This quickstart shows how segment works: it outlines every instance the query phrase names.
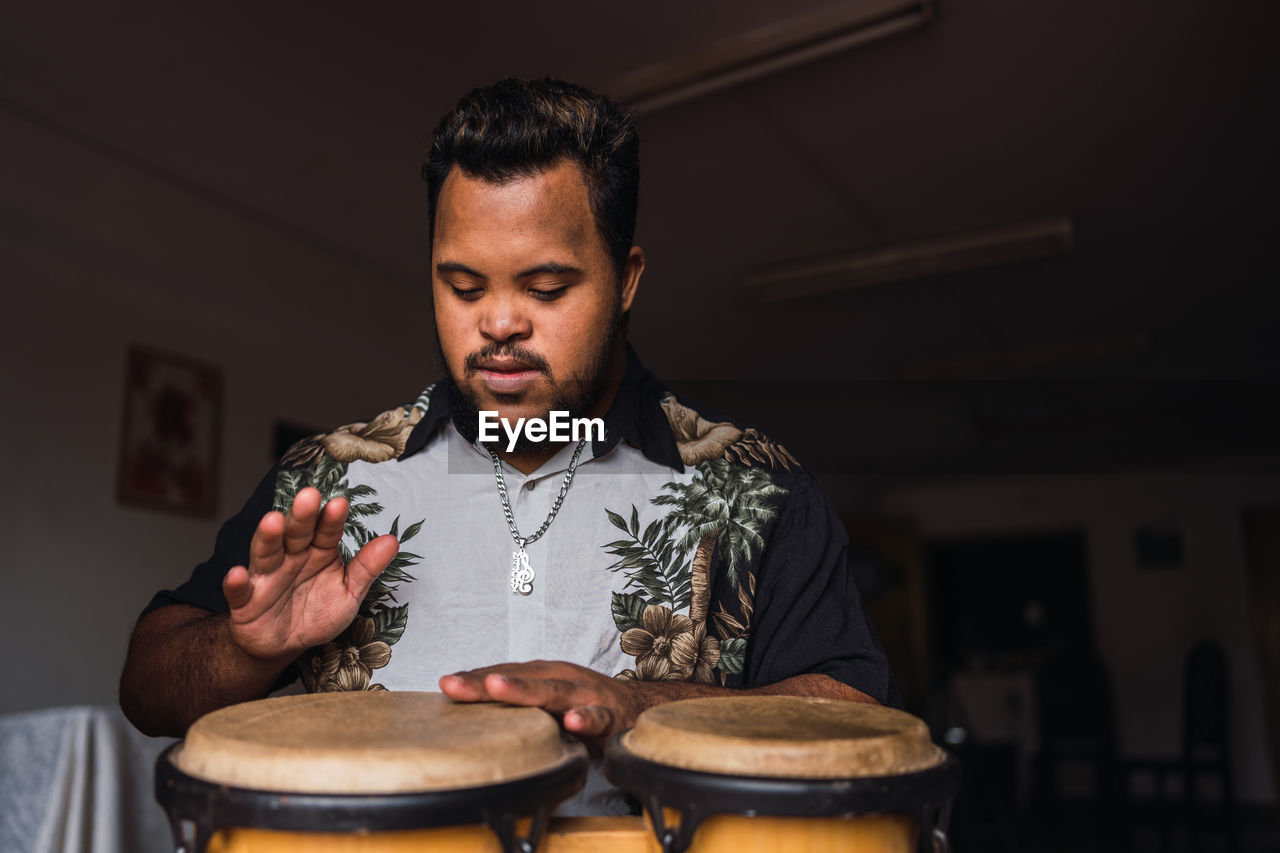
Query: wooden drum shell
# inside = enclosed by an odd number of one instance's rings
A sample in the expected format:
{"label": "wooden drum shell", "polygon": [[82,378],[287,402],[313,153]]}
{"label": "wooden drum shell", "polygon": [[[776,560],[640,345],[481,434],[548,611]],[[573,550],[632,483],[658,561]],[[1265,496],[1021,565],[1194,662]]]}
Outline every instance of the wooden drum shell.
{"label": "wooden drum shell", "polygon": [[581,788],[588,772],[585,747],[562,741],[555,719],[537,709],[490,705],[458,706],[438,694],[382,693],[278,697],[226,708],[198,720],[186,739],[165,750],[156,762],[155,795],[168,814],[179,853],[261,853],[265,851],[339,851],[382,853],[397,851],[523,851],[535,847],[556,804]]}
{"label": "wooden drum shell", "polygon": [[[864,816],[856,820],[756,817],[718,814],[703,821],[694,836],[692,850],[744,853],[776,853],[780,851],[891,853],[914,848],[917,826],[912,819],[902,815]],[[209,853],[415,853],[498,853],[502,848],[493,832],[484,825],[434,829],[365,833],[304,833],[273,830],[234,828],[217,832],[206,849]],[[576,818],[552,818],[537,849],[538,853],[663,853],[651,822],[641,817],[580,817]]]}
{"label": "wooden drum shell", "polygon": [[615,785],[638,798],[654,825],[655,849],[667,853],[742,853],[775,850],[907,853],[948,849],[945,832],[951,797],[958,782],[959,768],[954,758],[932,745],[926,727],[914,717],[892,709],[794,697],[735,697],[679,701],[644,712],[635,728],[612,738],[605,751],[605,773]]}

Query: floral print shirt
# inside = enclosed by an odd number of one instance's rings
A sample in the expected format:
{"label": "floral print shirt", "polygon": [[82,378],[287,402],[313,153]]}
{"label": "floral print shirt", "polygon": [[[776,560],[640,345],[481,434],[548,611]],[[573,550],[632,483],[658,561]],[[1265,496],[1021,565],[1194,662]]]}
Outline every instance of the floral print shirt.
{"label": "floral print shirt", "polygon": [[[629,350],[628,371],[606,420],[605,438],[590,442],[560,510],[544,536],[526,548],[537,576],[530,596],[513,595],[508,581],[514,545],[499,501],[491,459],[475,442],[477,424],[454,422],[450,383],[438,382],[409,404],[300,442],[269,472],[242,510],[220,529],[213,554],[178,588],[157,593],[147,610],[178,602],[217,612],[227,610],[220,583],[229,567],[247,562],[250,537],[263,513],[287,507],[299,489],[315,485],[326,499],[343,496],[352,504],[342,546],[348,556],[375,536],[391,533],[402,543],[397,557],[373,585],[352,625],[334,640],[305,654],[291,673],[310,691],[401,689],[434,690],[441,674],[507,661],[554,659],[571,661],[623,679],[680,680],[747,688],[803,673],[824,673],[888,704],[898,704],[883,651],[866,617],[846,559],[847,540],[835,513],[813,478],[784,447],[757,431],[708,414],[671,395]],[[529,476],[503,466],[515,521],[525,534],[538,529],[553,503],[574,448],[567,447]]]}

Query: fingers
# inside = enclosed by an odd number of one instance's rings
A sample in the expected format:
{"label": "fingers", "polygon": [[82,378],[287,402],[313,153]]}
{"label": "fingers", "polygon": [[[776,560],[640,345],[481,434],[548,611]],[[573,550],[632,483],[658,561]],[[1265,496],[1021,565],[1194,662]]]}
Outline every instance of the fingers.
{"label": "fingers", "polygon": [[[353,597],[362,600],[375,579],[395,557],[399,550],[399,542],[395,536],[383,535],[368,542],[352,559],[347,565],[347,580],[348,590]],[[346,514],[344,508],[343,513],[344,519]]]}
{"label": "fingers", "polygon": [[590,702],[590,698],[580,696],[579,685],[559,679],[531,677],[505,673],[490,673],[483,676],[484,691],[491,699],[512,704],[542,707],[551,713],[561,713],[579,704]]}
{"label": "fingers", "polygon": [[307,487],[298,492],[287,514],[276,511],[268,512],[261,520],[251,542],[250,551],[250,566],[253,573],[264,574],[276,570],[287,555],[297,554],[311,547],[322,549],[336,549],[342,537],[348,510],[348,501],[338,497],[321,508],[321,493],[313,487]]}
{"label": "fingers", "polygon": [[540,707],[549,712],[561,716],[564,729],[595,744],[629,724],[627,713],[619,702],[611,679],[584,668],[562,662],[537,661],[520,664],[505,664],[446,675],[439,680],[439,688],[452,700],[461,702],[498,701],[516,705]]}
{"label": "fingers", "polygon": [[249,564],[255,573],[267,573],[278,567],[283,560],[284,554],[283,543],[284,515],[277,511],[272,511],[263,516],[252,538],[250,546],[250,560]]}
{"label": "fingers", "polygon": [[316,526],[320,515],[321,495],[318,489],[307,487],[298,492],[288,512],[284,518],[283,542],[285,554],[296,554],[311,546],[316,533]]}
{"label": "fingers", "polygon": [[228,571],[223,581],[223,592],[231,610],[235,610],[247,605],[250,600],[252,592],[252,586],[249,571],[245,566],[235,566]]}
{"label": "fingers", "polygon": [[495,701],[518,705],[540,707],[550,712],[559,714],[575,707],[599,703],[603,699],[587,684],[560,678],[539,676],[537,664],[509,664],[472,671],[456,673],[442,677],[439,682],[440,689],[453,700],[462,702]]}
{"label": "fingers", "polygon": [[523,678],[497,671],[510,670],[514,667],[527,668],[529,665],[500,665],[471,671],[465,671],[443,676],[438,683],[442,691],[453,700],[461,702],[500,701],[513,704],[542,706],[548,691],[534,691],[529,689],[530,685],[541,679]]}
{"label": "fingers", "polygon": [[601,705],[587,705],[571,709],[564,714],[563,723],[565,729],[575,734],[586,737],[599,737],[612,733],[615,727],[617,717],[609,707]]}
{"label": "fingers", "polygon": [[345,523],[348,515],[349,503],[345,498],[335,498],[327,503],[320,512],[319,517],[311,543],[314,547],[322,549],[336,549],[343,536]]}
{"label": "fingers", "polygon": [[498,701],[495,697],[490,695],[485,685],[486,676],[493,673],[500,673],[517,671],[530,672],[533,665],[528,663],[521,664],[502,664],[466,671],[462,671],[441,677],[438,682],[442,692],[454,701],[465,702]]}
{"label": "fingers", "polygon": [[471,672],[461,672],[441,677],[438,682],[441,691],[452,700],[460,702],[478,702],[492,699],[485,691],[483,677]]}

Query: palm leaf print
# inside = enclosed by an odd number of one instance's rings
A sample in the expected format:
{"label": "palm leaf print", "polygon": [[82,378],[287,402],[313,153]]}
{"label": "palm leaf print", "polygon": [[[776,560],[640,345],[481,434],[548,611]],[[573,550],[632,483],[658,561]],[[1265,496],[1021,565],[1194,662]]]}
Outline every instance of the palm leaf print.
{"label": "palm leaf print", "polygon": [[607,570],[623,572],[627,579],[624,589],[639,589],[643,595],[646,604],[667,606],[673,611],[680,611],[689,606],[692,593],[689,564],[682,560],[669,531],[660,520],[651,521],[641,532],[638,511],[633,504],[629,522],[617,513],[605,509],[611,523],[625,534],[627,538],[614,541],[603,547],[618,559]]}
{"label": "palm leaf print", "polygon": [[745,570],[764,547],[763,530],[777,517],[780,501],[788,492],[773,483],[769,474],[761,469],[741,466],[722,459],[715,459],[698,464],[696,472],[688,484],[668,483],[663,488],[671,494],[660,494],[651,500],[654,504],[674,507],[663,523],[665,533],[683,530],[675,546],[683,556],[701,550],[709,554],[710,547],[718,548],[730,584],[737,587],[739,570]]}

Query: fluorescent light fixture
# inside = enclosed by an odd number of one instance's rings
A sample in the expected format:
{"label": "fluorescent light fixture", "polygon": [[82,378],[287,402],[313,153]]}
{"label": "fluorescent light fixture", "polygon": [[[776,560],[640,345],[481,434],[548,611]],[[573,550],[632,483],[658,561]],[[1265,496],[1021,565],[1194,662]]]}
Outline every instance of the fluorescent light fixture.
{"label": "fluorescent light fixture", "polygon": [[1075,226],[1069,217],[1057,217],[939,238],[898,244],[852,254],[792,263],[762,269],[746,276],[745,288],[761,302],[774,302],[820,294],[836,292],[1065,254],[1074,249]]}
{"label": "fluorescent light fixture", "polygon": [[933,19],[932,0],[844,0],[727,38],[699,51],[632,72],[603,85],[601,89],[626,104],[636,115],[650,113],[899,33],[923,24]]}

